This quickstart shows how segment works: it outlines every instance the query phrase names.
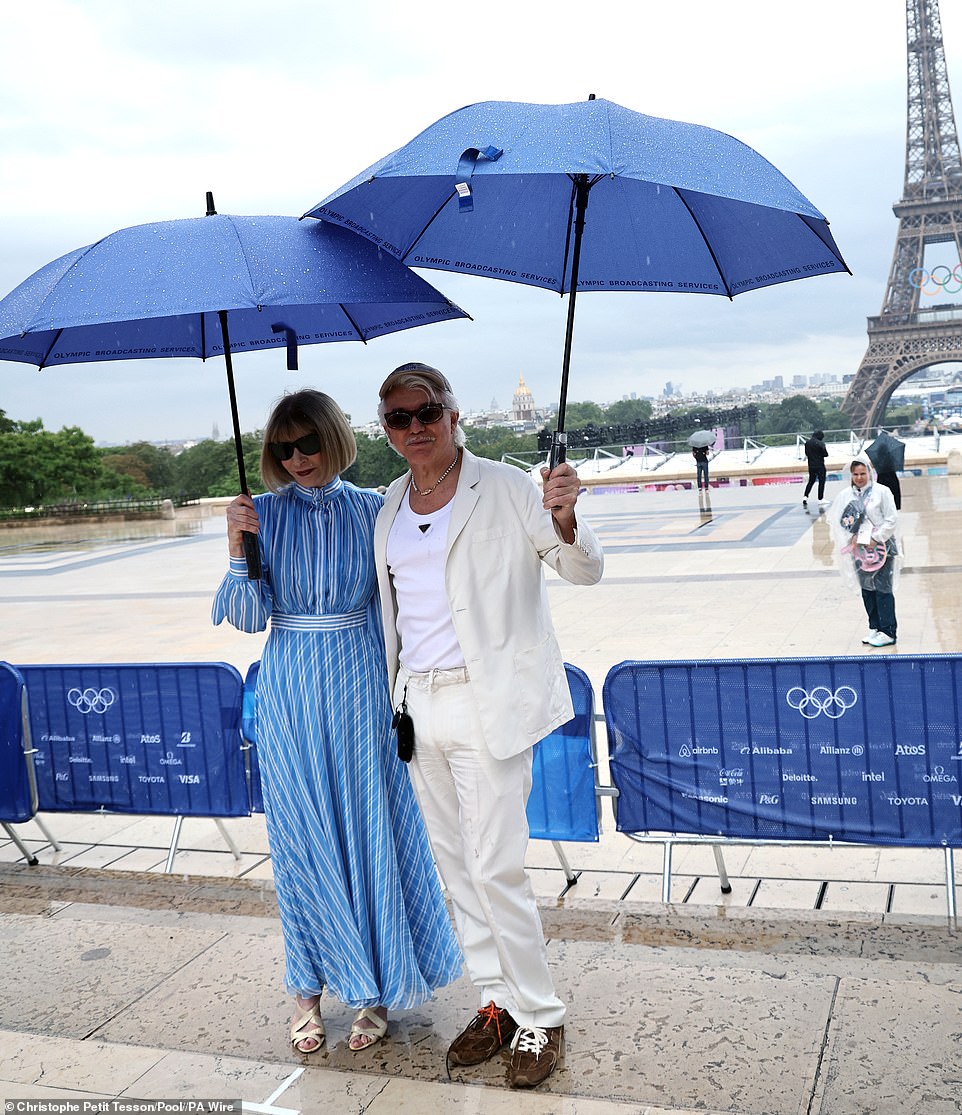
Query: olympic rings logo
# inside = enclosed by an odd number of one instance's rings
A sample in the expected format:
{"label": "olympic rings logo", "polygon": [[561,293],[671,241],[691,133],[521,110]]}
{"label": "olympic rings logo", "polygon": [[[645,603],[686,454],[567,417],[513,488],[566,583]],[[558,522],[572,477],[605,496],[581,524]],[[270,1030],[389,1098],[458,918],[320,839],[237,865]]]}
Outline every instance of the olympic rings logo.
{"label": "olympic rings logo", "polygon": [[919,290],[924,296],[933,297],[939,294],[950,295],[962,292],[962,262],[953,268],[943,265],[937,265],[930,271],[923,268],[915,268],[910,271],[908,279],[911,286]]}
{"label": "olympic rings logo", "polygon": [[786,701],[790,708],[798,712],[805,718],[811,720],[824,713],[829,719],[838,719],[857,703],[858,696],[855,690],[848,686],[841,686],[834,691],[824,686],[816,686],[809,692],[800,687],[794,687],[786,693]]}
{"label": "olympic rings logo", "polygon": [[102,714],[117,700],[117,694],[111,688],[107,687],[101,689],[87,688],[83,690],[76,688],[70,689],[66,694],[68,703],[80,713],[85,715],[91,712]]}

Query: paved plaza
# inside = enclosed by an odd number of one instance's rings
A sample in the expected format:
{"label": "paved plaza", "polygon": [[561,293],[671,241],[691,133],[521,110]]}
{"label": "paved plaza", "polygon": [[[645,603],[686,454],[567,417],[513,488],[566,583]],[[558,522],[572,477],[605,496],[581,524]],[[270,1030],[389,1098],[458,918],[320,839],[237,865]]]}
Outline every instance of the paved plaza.
{"label": "paved plaza", "polygon": [[[185,820],[172,873],[164,873],[173,820],[102,814],[44,814],[58,852],[35,822],[17,827],[40,864],[28,868],[11,842],[0,843],[0,1097],[241,1097],[250,1112],[489,1112],[663,1115],[957,1115],[962,1109],[962,939],[946,915],[943,856],[939,851],[828,847],[731,847],[724,851],[733,891],[722,896],[708,847],[677,848],[670,904],[661,903],[661,848],[616,833],[607,801],[601,842],[565,846],[579,881],[569,888],[550,843],[532,842],[529,858],[560,993],[570,1004],[565,1065],[536,1093],[509,1092],[500,1060],[446,1077],[443,1050],[476,1006],[465,976],[424,1008],[394,1016],[388,1038],[365,1054],[345,1047],[352,1011],[324,1002],[329,1048],[309,1058],[290,1052],[281,945],[263,817],[224,821],[241,854],[236,860],[212,821]],[[690,488],[585,494],[578,506],[606,546],[606,573],[601,585],[580,588],[549,577],[549,596],[565,659],[585,669],[599,699],[607,670],[620,660],[862,655],[865,611],[835,569],[827,524],[814,501],[804,510],[797,476],[769,484],[724,483],[701,496]],[[226,661],[242,672],[260,656],[264,638],[209,624],[211,597],[227,566],[223,507],[214,503],[159,522],[48,528],[11,528],[0,532],[0,657],[12,663]],[[905,564],[897,591],[899,644],[873,654],[962,653],[962,475],[910,475],[902,479]],[[599,725],[602,782],[606,781],[604,728]]]}

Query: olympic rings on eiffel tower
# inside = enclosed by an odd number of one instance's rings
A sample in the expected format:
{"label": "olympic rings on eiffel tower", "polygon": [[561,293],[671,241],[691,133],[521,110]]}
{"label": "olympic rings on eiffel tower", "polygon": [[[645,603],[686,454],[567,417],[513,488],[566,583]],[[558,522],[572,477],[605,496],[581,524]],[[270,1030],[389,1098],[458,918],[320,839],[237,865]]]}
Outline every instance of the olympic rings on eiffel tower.
{"label": "olympic rings on eiffel tower", "polygon": [[911,270],[908,277],[910,285],[920,290],[923,295],[933,297],[941,293],[946,295],[962,293],[962,262],[951,269],[946,265],[938,265],[930,271],[923,268],[915,268]]}

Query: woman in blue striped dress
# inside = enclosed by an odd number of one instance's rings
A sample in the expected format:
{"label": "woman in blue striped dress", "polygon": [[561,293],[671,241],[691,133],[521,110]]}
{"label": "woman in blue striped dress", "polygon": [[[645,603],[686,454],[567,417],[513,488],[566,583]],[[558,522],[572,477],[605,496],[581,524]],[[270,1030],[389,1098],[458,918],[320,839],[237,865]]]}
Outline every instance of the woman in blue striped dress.
{"label": "woman in blue striped dress", "polygon": [[[348,1044],[355,1051],[371,1046],[387,1032],[387,1009],[414,1008],[460,974],[461,961],[407,770],[397,757],[393,736],[372,546],[374,521],[383,497],[343,481],[339,476],[355,459],[357,445],[346,417],[334,401],[318,391],[303,390],[280,399],[265,428],[260,470],[268,493],[235,498],[227,510],[230,568],[215,596],[212,618],[251,633],[270,627],[259,670],[256,695],[257,745],[273,871],[286,951],[286,983],[297,1001],[289,1037],[296,1051],[311,1054],[324,1046],[325,1034],[318,1002],[323,991],[357,1010]],[[258,534],[263,579],[249,581],[243,553],[243,531]]]}

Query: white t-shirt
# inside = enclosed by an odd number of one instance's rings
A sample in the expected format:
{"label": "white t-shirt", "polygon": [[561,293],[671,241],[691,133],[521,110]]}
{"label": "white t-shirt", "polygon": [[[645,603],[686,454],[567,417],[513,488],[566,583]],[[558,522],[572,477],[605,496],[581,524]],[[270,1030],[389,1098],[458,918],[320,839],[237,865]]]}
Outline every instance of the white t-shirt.
{"label": "white t-shirt", "polygon": [[387,544],[387,562],[397,601],[397,626],[400,644],[400,662],[407,670],[417,673],[465,666],[465,661],[455,630],[445,588],[444,573],[446,545],[453,501],[429,515],[418,515],[412,509],[406,492],[390,531]]}

